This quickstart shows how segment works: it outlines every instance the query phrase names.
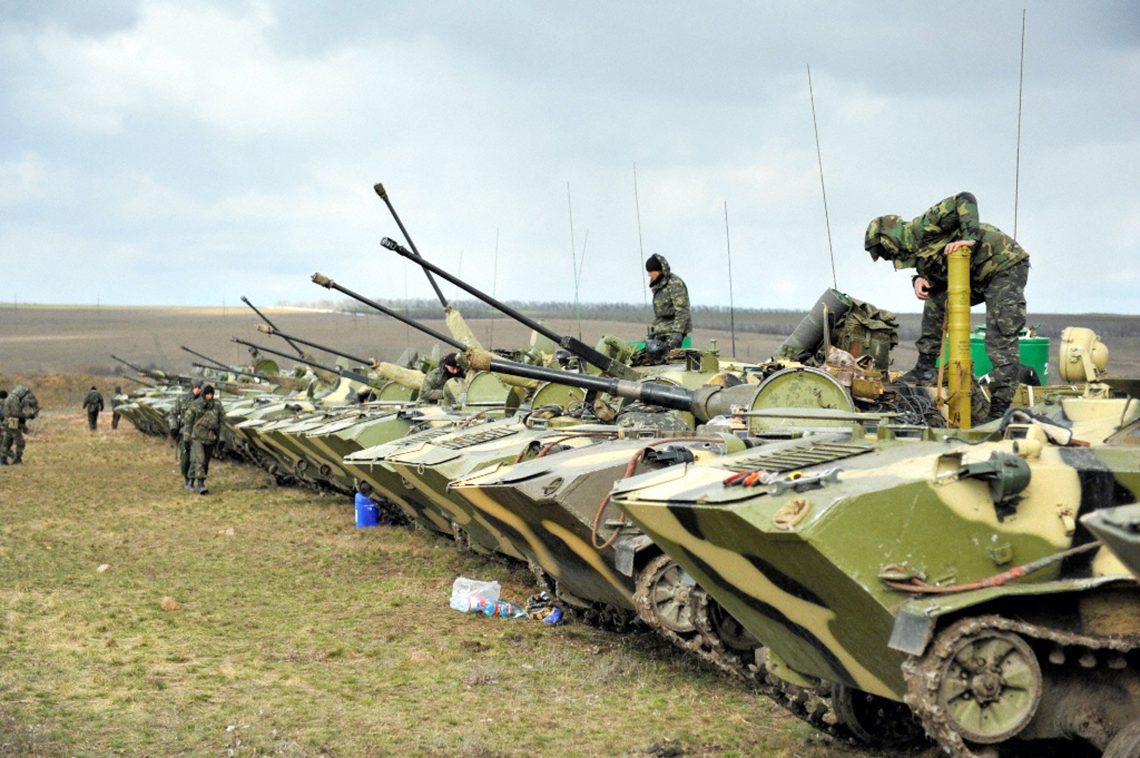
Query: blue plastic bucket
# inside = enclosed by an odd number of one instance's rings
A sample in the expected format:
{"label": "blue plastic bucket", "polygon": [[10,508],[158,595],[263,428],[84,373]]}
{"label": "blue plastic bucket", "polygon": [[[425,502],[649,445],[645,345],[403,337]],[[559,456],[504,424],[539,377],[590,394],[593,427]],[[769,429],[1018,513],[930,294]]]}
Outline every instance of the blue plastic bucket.
{"label": "blue plastic bucket", "polygon": [[365,528],[377,526],[379,521],[379,510],[376,504],[368,497],[362,493],[356,492],[355,499],[356,528]]}

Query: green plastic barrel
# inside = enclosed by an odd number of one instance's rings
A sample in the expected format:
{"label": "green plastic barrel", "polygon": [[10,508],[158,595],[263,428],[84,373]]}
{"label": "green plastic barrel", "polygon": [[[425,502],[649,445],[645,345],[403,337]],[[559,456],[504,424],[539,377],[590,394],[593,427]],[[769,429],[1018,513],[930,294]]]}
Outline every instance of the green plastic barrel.
{"label": "green plastic barrel", "polygon": [[[1049,381],[1048,369],[1050,340],[1046,337],[1029,336],[1029,332],[1024,329],[1019,339],[1019,355],[1021,363],[1034,369],[1043,385],[1047,385]],[[986,326],[975,327],[970,336],[970,352],[974,376],[980,377],[992,370],[992,364],[986,353],[985,346]],[[943,361],[948,360],[948,346],[944,346]]]}

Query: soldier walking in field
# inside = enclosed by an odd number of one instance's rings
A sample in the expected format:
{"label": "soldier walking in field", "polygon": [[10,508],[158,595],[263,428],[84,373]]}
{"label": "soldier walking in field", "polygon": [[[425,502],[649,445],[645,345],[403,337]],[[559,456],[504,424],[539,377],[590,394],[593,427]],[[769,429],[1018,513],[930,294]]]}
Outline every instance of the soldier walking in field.
{"label": "soldier walking in field", "polygon": [[104,401],[103,397],[96,387],[93,385],[87,393],[83,402],[83,408],[87,414],[89,429],[93,431],[97,429],[98,414],[104,409]]}
{"label": "soldier walking in field", "polygon": [[115,386],[114,390],[114,394],[111,399],[111,406],[112,414],[111,427],[113,430],[117,429],[121,415],[118,410],[119,406],[127,402],[128,398],[123,394],[121,386]]}
{"label": "soldier walking in field", "polygon": [[691,332],[692,326],[689,298],[687,288],[683,280],[671,271],[668,261],[659,254],[652,254],[646,261],[645,266],[653,295],[654,321],[649,330],[649,338],[662,341],[668,349],[680,348],[685,337]]}
{"label": "soldier walking in field", "polygon": [[920,336],[916,344],[919,355],[915,367],[902,377],[903,381],[928,385],[935,379],[935,363],[941,352],[947,293],[947,254],[963,246],[970,248],[970,282],[971,304],[986,303],[986,352],[992,364],[990,419],[1001,417],[1010,405],[1018,380],[1020,362],[1018,337],[1026,321],[1025,289],[1029,267],[1029,254],[1012,238],[993,226],[979,221],[976,199],[972,193],[963,192],[942,201],[909,222],[891,214],[871,220],[865,235],[865,248],[874,260],[881,258],[892,261],[897,270],[912,268],[918,270],[911,281],[917,298],[924,302]]}
{"label": "soldier walking in field", "polygon": [[221,401],[215,398],[214,388],[209,384],[202,388],[200,397],[192,402],[184,412],[181,427],[182,435],[190,438],[190,480],[189,491],[202,495],[207,494],[206,479],[208,475],[209,462],[221,437],[224,417]]}
{"label": "soldier walking in field", "polygon": [[184,486],[188,491],[191,487],[190,466],[190,439],[189,434],[183,434],[182,427],[183,416],[189,405],[198,399],[201,393],[202,382],[199,378],[192,381],[190,390],[176,398],[170,412],[168,421],[171,435],[177,451],[180,469],[184,482]]}
{"label": "soldier walking in field", "polygon": [[38,400],[32,390],[22,385],[17,385],[4,400],[3,410],[4,422],[2,436],[0,443],[0,465],[21,464],[25,444],[24,433],[27,429],[27,421],[35,418],[39,411]]}

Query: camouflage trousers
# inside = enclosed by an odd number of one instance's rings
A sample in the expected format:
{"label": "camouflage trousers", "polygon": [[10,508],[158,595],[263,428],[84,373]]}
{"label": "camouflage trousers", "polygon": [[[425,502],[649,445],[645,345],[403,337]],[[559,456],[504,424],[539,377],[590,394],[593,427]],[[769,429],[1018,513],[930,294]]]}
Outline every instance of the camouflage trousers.
{"label": "camouflage trousers", "polygon": [[204,443],[196,440],[189,443],[190,450],[189,461],[189,478],[194,479],[205,479],[208,474],[209,464],[214,452],[215,445],[211,443]]}
{"label": "camouflage trousers", "polygon": [[[15,460],[22,460],[22,454],[25,448],[25,442],[23,429],[18,426],[15,428],[6,427],[0,430],[0,456],[4,461]],[[15,449],[14,457],[12,453],[13,446]]]}
{"label": "camouflage trousers", "polygon": [[[1026,322],[1026,302],[1024,293],[1029,269],[1027,260],[993,276],[984,291],[971,291],[971,304],[986,303],[986,325],[985,350],[992,365],[990,391],[995,407],[1008,407],[1017,386],[1020,362],[1018,337]],[[940,354],[942,343],[942,331],[946,316],[946,291],[931,296],[925,303],[921,325],[921,335],[915,344],[921,356],[936,357]]]}

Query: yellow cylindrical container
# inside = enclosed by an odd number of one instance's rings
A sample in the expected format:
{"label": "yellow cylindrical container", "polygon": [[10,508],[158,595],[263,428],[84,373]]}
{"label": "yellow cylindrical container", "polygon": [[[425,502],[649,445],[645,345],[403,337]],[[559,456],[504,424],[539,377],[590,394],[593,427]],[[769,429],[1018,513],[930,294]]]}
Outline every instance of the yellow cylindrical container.
{"label": "yellow cylindrical container", "polygon": [[948,334],[948,425],[955,428],[968,429],[971,425],[971,384],[972,368],[970,352],[970,262],[971,247],[962,245],[948,254],[947,330]]}

